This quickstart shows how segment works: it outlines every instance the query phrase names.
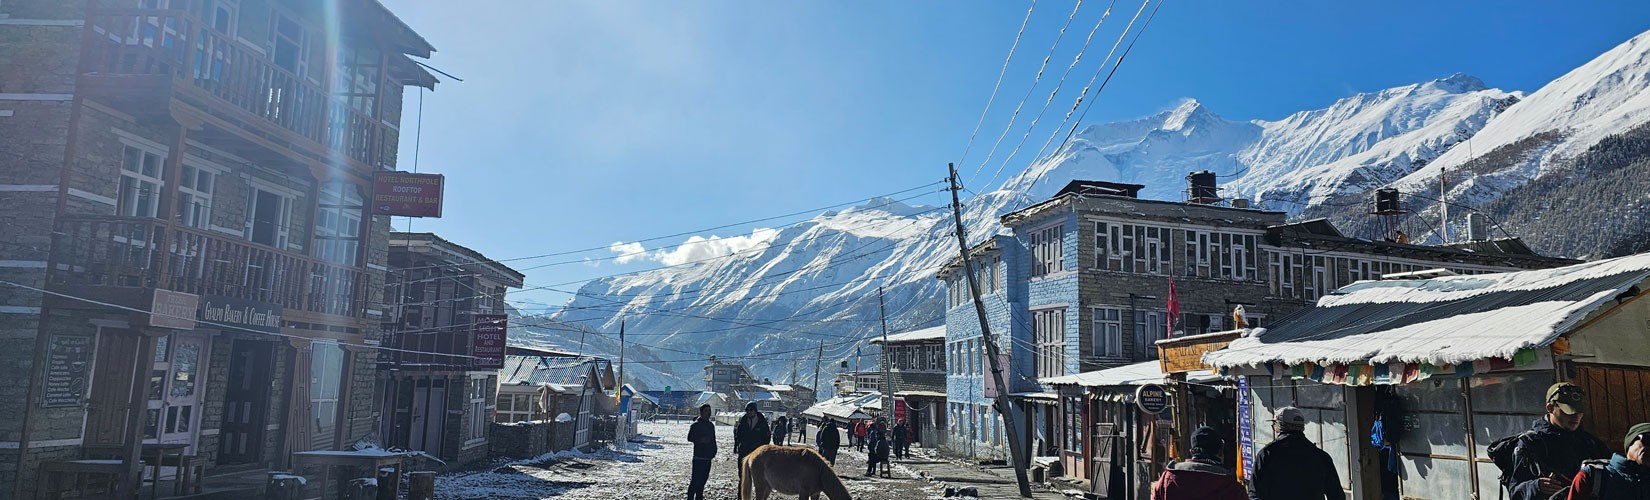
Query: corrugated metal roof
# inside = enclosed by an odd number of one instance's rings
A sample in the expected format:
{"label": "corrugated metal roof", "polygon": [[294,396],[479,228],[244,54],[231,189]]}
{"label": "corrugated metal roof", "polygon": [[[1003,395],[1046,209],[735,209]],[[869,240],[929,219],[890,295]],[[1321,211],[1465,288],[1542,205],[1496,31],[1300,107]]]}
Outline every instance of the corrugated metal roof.
{"label": "corrugated metal roof", "polygon": [[870,418],[859,409],[878,402],[882,396],[878,393],[869,393],[871,394],[841,396],[818,403],[805,410],[802,414],[818,418],[830,417],[848,420]]}
{"label": "corrugated metal roof", "polygon": [[778,394],[767,391],[736,391],[735,396],[740,400],[748,402],[761,401],[784,401]]}
{"label": "corrugated metal roof", "polygon": [[1301,310],[1279,320],[1275,328],[1255,330],[1253,335],[1235,340],[1225,349],[1205,354],[1205,362],[1218,367],[1259,366],[1268,363],[1409,363],[1456,364],[1491,358],[1512,359],[1519,349],[1548,346],[1594,311],[1607,306],[1622,294],[1636,294],[1650,276],[1650,253],[1550,269],[1429,279],[1357,282],[1321,299],[1316,306]]}
{"label": "corrugated metal roof", "polygon": [[598,361],[587,358],[571,358],[506,355],[503,368],[498,370],[500,385],[515,385],[566,384],[577,385],[581,384],[580,375],[587,375],[589,371]]}
{"label": "corrugated metal roof", "polygon": [[[945,337],[945,327],[942,325],[934,327],[927,328],[888,335],[887,340],[889,344],[894,344],[910,342],[931,341],[943,341]],[[882,343],[882,338],[880,336],[871,338],[870,344],[878,344]]]}
{"label": "corrugated metal roof", "polygon": [[[1064,376],[1038,379],[1040,383],[1051,385],[1073,385],[1085,387],[1117,387],[1164,383],[1168,380],[1167,375],[1162,372],[1159,361],[1147,361],[1119,367]],[[1188,380],[1198,381],[1217,378],[1212,372],[1206,371],[1188,372]]]}

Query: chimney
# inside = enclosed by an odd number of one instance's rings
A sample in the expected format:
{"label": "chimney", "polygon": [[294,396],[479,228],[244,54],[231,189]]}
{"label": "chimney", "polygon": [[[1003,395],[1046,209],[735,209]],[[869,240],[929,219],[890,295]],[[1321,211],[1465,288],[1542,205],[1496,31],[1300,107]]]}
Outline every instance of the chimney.
{"label": "chimney", "polygon": [[1485,216],[1477,212],[1469,212],[1467,216],[1467,239],[1472,242],[1485,241],[1489,239],[1487,225]]}
{"label": "chimney", "polygon": [[1194,204],[1211,205],[1217,203],[1221,200],[1218,194],[1219,189],[1216,185],[1216,176],[1212,171],[1205,170],[1190,173],[1186,178],[1188,182],[1188,195],[1187,202]]}
{"label": "chimney", "polygon": [[1231,207],[1239,209],[1246,209],[1250,208],[1250,200],[1243,198],[1235,198],[1231,200]]}

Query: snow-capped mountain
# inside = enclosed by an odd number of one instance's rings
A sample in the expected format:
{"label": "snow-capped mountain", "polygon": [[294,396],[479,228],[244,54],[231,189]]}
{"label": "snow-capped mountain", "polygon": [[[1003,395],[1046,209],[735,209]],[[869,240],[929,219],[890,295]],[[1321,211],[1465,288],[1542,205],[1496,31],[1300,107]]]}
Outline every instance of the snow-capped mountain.
{"label": "snow-capped mountain", "polygon": [[[1347,97],[1320,109],[1301,111],[1278,120],[1229,121],[1192,98],[1152,116],[1084,127],[1069,144],[1006,180],[1001,188],[966,201],[964,224],[975,240],[1000,231],[997,216],[1046,198],[1075,178],[1145,184],[1144,198],[1184,200],[1185,176],[1190,171],[1211,170],[1220,175],[1226,198],[1251,198],[1259,208],[1288,211],[1292,216],[1328,216],[1358,235],[1368,191],[1393,186],[1411,197],[1412,224],[1432,224],[1438,219],[1424,198],[1435,194],[1438,169],[1451,171],[1450,201],[1506,220],[1502,231],[1517,231],[1539,251],[1578,258],[1646,246],[1622,241],[1650,231],[1633,221],[1650,221],[1650,124],[1650,34],[1638,36],[1530,94],[1491,88],[1478,79],[1464,74]],[[937,324],[942,316],[944,290],[933,276],[957,252],[953,221],[944,207],[912,207],[890,200],[874,200],[860,207],[824,214],[782,230],[764,247],[726,259],[590,282],[552,320],[614,333],[623,318],[634,342],[650,345],[662,371],[696,382],[708,354],[748,362],[759,376],[808,384],[816,358],[832,373],[836,361],[853,357],[855,342],[880,331],[878,289],[893,332]],[[1566,187],[1600,203],[1587,207],[1623,223],[1596,229],[1592,238],[1578,244],[1561,232],[1577,230],[1574,222],[1554,218],[1551,197],[1567,195]],[[964,171],[992,171],[984,165],[958,165]],[[801,379],[791,379],[793,362]],[[1436,242],[1436,232],[1420,239]]]}

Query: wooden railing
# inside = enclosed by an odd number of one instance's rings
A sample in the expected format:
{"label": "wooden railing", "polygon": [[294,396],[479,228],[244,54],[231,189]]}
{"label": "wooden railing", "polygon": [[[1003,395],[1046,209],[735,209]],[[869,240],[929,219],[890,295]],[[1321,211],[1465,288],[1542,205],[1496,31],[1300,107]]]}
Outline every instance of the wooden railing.
{"label": "wooden railing", "polygon": [[181,85],[232,106],[258,121],[279,127],[321,147],[330,148],[373,169],[389,168],[386,152],[388,131],[378,119],[347,106],[343,99],[327,92],[323,85],[326,75],[301,76],[295,72],[307,69],[294,62],[292,69],[277,64],[270,56],[203,23],[184,10],[144,9],[99,9],[88,15],[88,43],[82,69],[87,75],[112,76],[144,75],[168,76]]}
{"label": "wooden railing", "polygon": [[329,263],[295,253],[281,251],[227,235],[190,228],[175,228],[167,236],[164,221],[150,218],[105,217],[74,217],[58,219],[55,248],[57,268],[52,274],[55,284],[155,287],[199,295],[216,295],[277,304],[285,309],[363,318],[367,281],[361,269]]}

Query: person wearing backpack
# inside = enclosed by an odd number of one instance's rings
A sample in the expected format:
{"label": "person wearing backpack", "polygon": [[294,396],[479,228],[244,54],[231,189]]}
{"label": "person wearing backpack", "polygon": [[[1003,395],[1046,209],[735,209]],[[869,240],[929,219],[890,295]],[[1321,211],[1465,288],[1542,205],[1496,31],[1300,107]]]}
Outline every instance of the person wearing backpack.
{"label": "person wearing backpack", "polygon": [[1608,461],[1586,461],[1571,484],[1567,500],[1637,500],[1650,499],[1650,469],[1647,465],[1646,448],[1650,446],[1650,423],[1640,423],[1630,428],[1623,442],[1624,454],[1616,454]]}
{"label": "person wearing backpack", "polygon": [[1248,486],[1248,497],[1252,500],[1345,500],[1338,473],[1330,456],[1305,437],[1304,430],[1306,419],[1302,411],[1294,407],[1284,407],[1277,412],[1274,422],[1274,431],[1278,438],[1255,454],[1251,479]]}
{"label": "person wearing backpack", "polygon": [[1571,483],[1584,461],[1608,458],[1611,454],[1605,443],[1580,428],[1586,409],[1586,395],[1581,387],[1568,383],[1557,383],[1548,388],[1544,406],[1546,415],[1533,423],[1530,431],[1492,443],[1488,453],[1502,471],[1501,482],[1513,500],[1543,500],[1556,496]]}

